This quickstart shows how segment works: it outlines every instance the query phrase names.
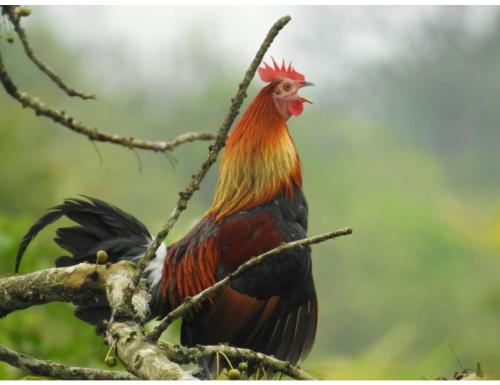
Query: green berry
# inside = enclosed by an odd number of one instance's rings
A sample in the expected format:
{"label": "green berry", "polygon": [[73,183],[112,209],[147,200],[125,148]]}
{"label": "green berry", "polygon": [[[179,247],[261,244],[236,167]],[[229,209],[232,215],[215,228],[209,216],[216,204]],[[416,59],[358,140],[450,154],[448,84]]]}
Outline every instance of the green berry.
{"label": "green berry", "polygon": [[240,371],[244,371],[248,370],[248,366],[247,362],[240,362],[238,366],[238,368]]}
{"label": "green berry", "polygon": [[228,371],[227,375],[230,380],[237,380],[241,378],[241,372],[237,369],[233,368]]}
{"label": "green berry", "polygon": [[110,355],[106,357],[104,361],[107,366],[112,367],[116,366],[117,362],[116,358],[114,356]]}
{"label": "green berry", "polygon": [[99,264],[101,264],[107,261],[108,257],[108,255],[106,251],[104,250],[99,250],[96,254],[96,262]]}
{"label": "green berry", "polygon": [[16,11],[15,11],[18,17],[26,17],[30,15],[32,11],[31,10],[31,9],[25,6],[23,6],[16,8]]}

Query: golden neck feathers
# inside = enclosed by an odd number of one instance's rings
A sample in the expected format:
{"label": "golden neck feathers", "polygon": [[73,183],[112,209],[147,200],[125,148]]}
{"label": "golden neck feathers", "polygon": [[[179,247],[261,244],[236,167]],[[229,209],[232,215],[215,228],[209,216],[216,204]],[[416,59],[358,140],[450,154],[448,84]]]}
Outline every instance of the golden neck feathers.
{"label": "golden neck feathers", "polygon": [[272,199],[278,194],[283,193],[292,198],[295,184],[301,187],[302,183],[300,159],[294,144],[289,134],[288,128],[284,119],[278,112],[272,98],[272,84],[263,88],[249,106],[229,136],[220,164],[220,172],[215,191],[213,203],[206,215],[212,216],[217,220],[233,213],[260,205]]}

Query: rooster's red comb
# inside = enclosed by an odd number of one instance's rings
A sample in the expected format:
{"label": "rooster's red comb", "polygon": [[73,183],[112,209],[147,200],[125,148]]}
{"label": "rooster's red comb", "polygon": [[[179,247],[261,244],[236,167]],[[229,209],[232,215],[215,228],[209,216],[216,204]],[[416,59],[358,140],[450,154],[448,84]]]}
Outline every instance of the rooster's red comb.
{"label": "rooster's red comb", "polygon": [[270,66],[266,63],[258,70],[260,78],[267,83],[279,79],[287,78],[291,80],[303,82],[305,81],[304,75],[295,70],[292,66],[291,61],[287,68],[283,59],[281,67],[277,64],[273,57],[272,59],[273,67]]}

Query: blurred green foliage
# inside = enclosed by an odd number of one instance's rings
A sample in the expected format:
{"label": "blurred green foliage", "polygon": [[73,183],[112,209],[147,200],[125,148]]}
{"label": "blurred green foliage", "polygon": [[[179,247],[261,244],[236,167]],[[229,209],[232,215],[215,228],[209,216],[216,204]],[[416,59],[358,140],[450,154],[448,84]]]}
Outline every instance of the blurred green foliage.
{"label": "blurred green foliage", "polygon": [[[498,126],[500,120],[498,70],[500,22],[493,32],[473,39],[463,34],[464,26],[455,20],[431,28],[434,44],[417,44],[392,62],[366,71],[352,87],[348,108],[339,108],[324,95],[298,119],[289,122],[292,134],[303,158],[304,188],[310,207],[310,235],[351,225],[354,235],[314,247],[314,267],[320,304],[319,332],[313,352],[303,366],[320,379],[419,379],[451,374],[460,369],[448,345],[452,345],[464,366],[472,369],[479,360],[488,378],[500,378],[500,340],[498,330],[500,322],[500,220]],[[139,173],[135,154],[118,146],[96,143],[103,158],[102,165],[90,141],[23,109],[2,91],[0,97],[0,234],[1,276],[12,274],[16,249],[26,229],[47,209],[67,197],[84,194],[107,200],[142,219],[154,233],[161,226],[175,203],[178,194],[206,155],[207,143],[187,144],[168,156],[139,152],[143,173]],[[126,94],[117,89],[104,89],[79,63],[80,52],[59,42],[43,24],[34,26],[33,44],[72,85],[98,94],[99,100],[85,102],[67,98],[26,60],[17,43],[11,46],[0,40],[7,67],[21,88],[103,130],[148,139],[165,139],[187,131],[215,130],[222,119],[238,78],[215,76],[195,93],[155,95],[154,101],[140,85],[126,85]],[[103,367],[107,348],[91,327],[75,319],[69,304],[52,304],[18,312],[0,320],[0,342],[17,351],[74,365]],[[186,233],[209,206],[217,171],[215,166],[167,241],[171,242]],[[48,267],[61,252],[52,242],[53,225],[32,243],[21,266],[22,273]],[[24,374],[0,362],[0,379],[20,378]],[[176,341],[175,329],[164,338]],[[429,29],[423,29],[421,38],[424,42]]]}

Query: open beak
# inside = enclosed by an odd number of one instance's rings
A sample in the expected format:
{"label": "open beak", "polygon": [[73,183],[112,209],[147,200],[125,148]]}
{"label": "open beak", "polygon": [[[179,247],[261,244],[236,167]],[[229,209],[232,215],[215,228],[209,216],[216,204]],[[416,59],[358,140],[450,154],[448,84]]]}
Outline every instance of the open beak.
{"label": "open beak", "polygon": [[[301,84],[301,88],[311,86],[315,85],[311,82],[305,81]],[[313,104],[313,103],[310,99],[301,96],[300,99],[301,97],[302,102],[309,103],[309,104]]]}

